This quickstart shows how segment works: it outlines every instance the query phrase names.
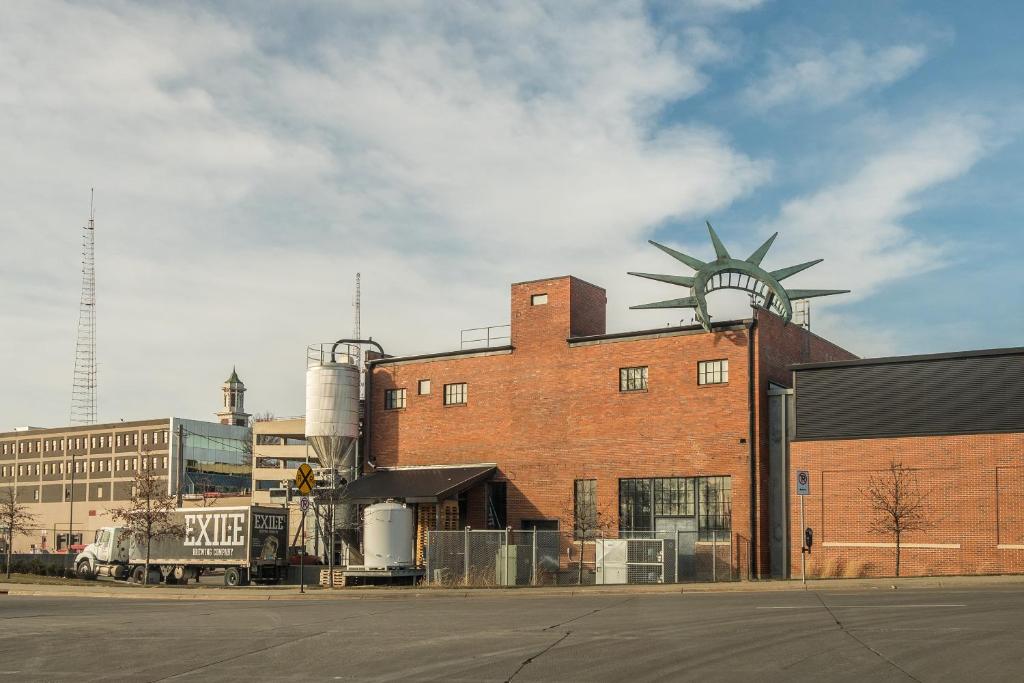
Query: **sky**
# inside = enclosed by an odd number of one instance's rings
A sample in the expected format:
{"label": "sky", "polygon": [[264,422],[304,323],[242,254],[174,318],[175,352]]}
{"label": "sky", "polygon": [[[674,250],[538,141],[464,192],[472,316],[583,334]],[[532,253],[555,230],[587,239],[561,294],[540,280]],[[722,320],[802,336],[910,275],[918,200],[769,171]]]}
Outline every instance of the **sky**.
{"label": "sky", "polygon": [[[0,20],[0,320],[0,428],[68,424],[79,304],[81,235],[95,187],[99,410],[100,421],[168,416],[215,419],[222,383],[234,365],[247,386],[247,410],[289,416],[303,413],[305,346],[351,335],[355,273],[362,273],[362,331],[396,356],[458,349],[461,329],[508,323],[511,282],[572,274],[608,289],[609,332],[689,322],[689,311],[629,311],[631,305],[686,295],[678,287],[627,276],[626,271],[691,273],[646,242],[652,238],[703,259],[714,258],[704,222],[709,219],[733,255],[746,256],[776,230],[781,234],[763,264],[772,269],[822,257],[825,262],[786,281],[788,287],[850,289],[852,294],[813,300],[811,329],[864,357],[1024,345],[1024,80],[1023,3],[683,0],[659,2],[306,2],[140,3],[12,0]],[[734,292],[710,296],[711,315],[720,320],[750,315]]]}

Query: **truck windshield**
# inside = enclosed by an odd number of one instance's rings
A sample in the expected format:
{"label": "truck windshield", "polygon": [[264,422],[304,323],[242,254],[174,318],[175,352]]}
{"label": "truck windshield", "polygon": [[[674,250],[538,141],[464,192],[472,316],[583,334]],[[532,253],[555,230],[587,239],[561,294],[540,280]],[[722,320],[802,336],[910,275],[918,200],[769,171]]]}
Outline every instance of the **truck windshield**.
{"label": "truck windshield", "polygon": [[104,545],[108,542],[110,538],[110,534],[109,530],[100,530],[97,534],[97,538],[96,543],[99,545]]}

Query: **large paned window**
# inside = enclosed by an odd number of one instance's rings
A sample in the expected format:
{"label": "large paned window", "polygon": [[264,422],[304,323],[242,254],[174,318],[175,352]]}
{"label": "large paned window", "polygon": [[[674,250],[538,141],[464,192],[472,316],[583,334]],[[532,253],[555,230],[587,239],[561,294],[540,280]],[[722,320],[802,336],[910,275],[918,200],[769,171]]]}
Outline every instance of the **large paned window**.
{"label": "large paned window", "polygon": [[726,476],[719,477],[706,477],[698,479],[698,518],[700,534],[700,540],[729,540],[731,525],[731,478]]}
{"label": "large paned window", "polygon": [[624,531],[649,532],[658,528],[657,519],[664,518],[697,517],[698,540],[728,540],[731,532],[731,478],[727,476],[677,478],[619,479],[619,497],[620,529]]}
{"label": "large paned window", "polygon": [[466,383],[444,384],[444,392],[443,401],[444,405],[458,405],[467,404],[468,392]]}
{"label": "large paned window", "polygon": [[642,366],[640,367],[634,367],[620,368],[620,392],[646,391],[648,387],[648,366]]}
{"label": "large paned window", "polygon": [[398,389],[389,389],[385,391],[385,409],[401,409],[406,407],[406,388],[400,388]]}
{"label": "large paned window", "polygon": [[711,361],[700,361],[698,364],[698,384],[702,385],[719,384],[728,383],[729,379],[728,374],[728,360],[715,360]]}
{"label": "large paned window", "polygon": [[574,481],[574,538],[591,538],[596,536],[598,519],[597,508],[597,482],[593,479],[580,479]]}

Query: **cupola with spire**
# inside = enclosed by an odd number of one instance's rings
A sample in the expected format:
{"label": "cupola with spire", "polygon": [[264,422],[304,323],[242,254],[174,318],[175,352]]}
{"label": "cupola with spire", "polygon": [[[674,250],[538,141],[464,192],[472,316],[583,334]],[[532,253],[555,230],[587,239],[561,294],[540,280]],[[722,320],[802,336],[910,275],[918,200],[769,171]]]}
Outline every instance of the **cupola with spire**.
{"label": "cupola with spire", "polygon": [[219,419],[220,423],[239,426],[247,426],[250,415],[244,411],[244,401],[245,385],[240,379],[234,366],[230,375],[222,385],[223,399],[222,409],[216,413]]}

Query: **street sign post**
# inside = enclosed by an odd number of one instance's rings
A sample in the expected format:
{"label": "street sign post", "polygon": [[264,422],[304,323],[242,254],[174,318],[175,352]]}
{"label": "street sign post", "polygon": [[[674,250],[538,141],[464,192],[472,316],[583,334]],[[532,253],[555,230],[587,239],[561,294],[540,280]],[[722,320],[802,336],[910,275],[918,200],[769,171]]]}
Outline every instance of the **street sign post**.
{"label": "street sign post", "polygon": [[302,512],[301,523],[301,534],[302,542],[300,556],[300,593],[304,593],[304,558],[306,550],[305,531],[305,522],[306,516],[309,506],[309,500],[308,496],[314,488],[316,483],[312,468],[306,463],[302,463],[297,469],[295,475],[295,480],[296,486],[301,496],[299,507]]}
{"label": "street sign post", "polygon": [[309,495],[315,486],[316,482],[312,469],[307,463],[303,463],[296,469],[295,480],[296,486],[300,494],[303,496]]}
{"label": "street sign post", "polygon": [[[801,529],[806,529],[804,522],[805,514],[805,501],[810,492],[810,479],[808,470],[796,470],[796,482],[797,494],[800,498],[800,525]],[[809,544],[805,540],[801,548],[801,562],[802,568],[801,572],[802,584],[806,587],[806,555],[810,550]]]}

